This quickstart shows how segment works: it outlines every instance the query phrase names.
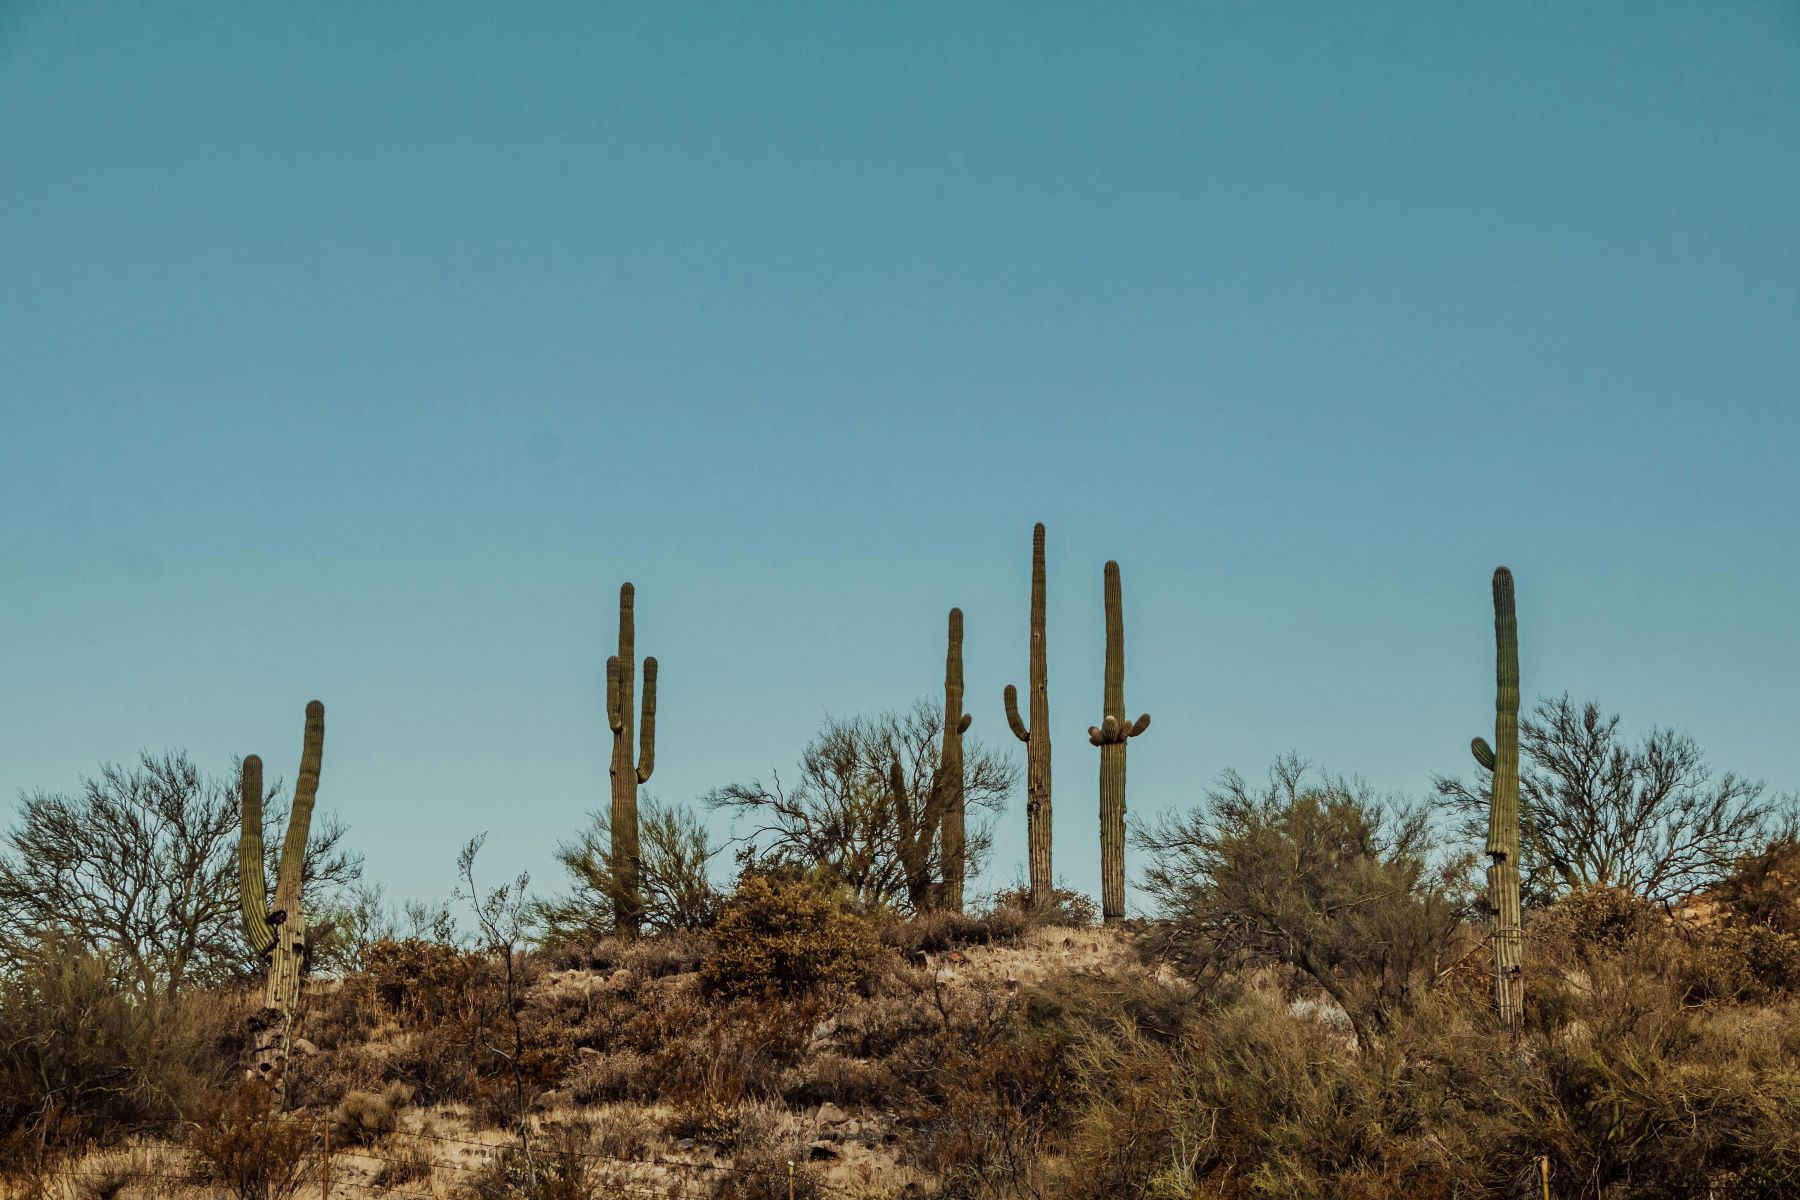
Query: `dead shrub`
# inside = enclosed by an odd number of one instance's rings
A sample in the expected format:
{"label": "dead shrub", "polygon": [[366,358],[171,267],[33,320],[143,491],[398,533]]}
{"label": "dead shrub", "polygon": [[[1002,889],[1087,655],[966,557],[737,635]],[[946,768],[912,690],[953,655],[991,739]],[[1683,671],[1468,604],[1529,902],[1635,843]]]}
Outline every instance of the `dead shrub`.
{"label": "dead shrub", "polygon": [[393,1147],[381,1161],[370,1183],[376,1190],[387,1191],[408,1186],[430,1178],[434,1169],[433,1155],[428,1147],[420,1142],[408,1139],[405,1144]]}
{"label": "dead shrub", "polygon": [[236,1200],[286,1200],[312,1180],[321,1148],[313,1129],[298,1117],[280,1112],[273,1093],[263,1082],[253,1080],[240,1085],[214,1106],[199,1115],[191,1140],[196,1181],[216,1186]]}
{"label": "dead shrub", "polygon": [[1099,916],[1099,911],[1091,898],[1082,893],[1062,887],[1053,887],[1045,904],[1033,905],[1029,887],[1022,885],[999,893],[994,898],[994,908],[1022,912],[1032,927],[1046,927],[1086,928],[1095,924]]}
{"label": "dead shrub", "polygon": [[884,944],[907,955],[937,954],[974,945],[1009,944],[1017,942],[1032,926],[1031,918],[1022,910],[1012,907],[1000,907],[980,915],[967,915],[947,910],[928,910],[908,918],[890,921],[880,926],[879,935]]}
{"label": "dead shrub", "polygon": [[333,1138],[345,1146],[368,1146],[393,1133],[397,1127],[398,1113],[411,1099],[411,1091],[403,1083],[390,1083],[382,1092],[350,1092],[336,1105],[331,1117]]}
{"label": "dead shrub", "polygon": [[535,1141],[529,1154],[517,1142],[503,1148],[485,1163],[468,1174],[456,1193],[463,1200],[595,1200],[605,1194],[601,1179],[573,1137]]}

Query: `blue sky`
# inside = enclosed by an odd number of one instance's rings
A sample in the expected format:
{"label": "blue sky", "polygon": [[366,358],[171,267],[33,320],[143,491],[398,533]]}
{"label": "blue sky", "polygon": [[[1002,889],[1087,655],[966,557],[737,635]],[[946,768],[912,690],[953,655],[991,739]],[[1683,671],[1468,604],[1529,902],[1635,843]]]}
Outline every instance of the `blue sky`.
{"label": "blue sky", "polygon": [[[655,794],[674,801],[790,763],[823,716],[900,705],[940,690],[945,609],[964,607],[973,728],[1014,752],[999,693],[1024,677],[1030,524],[1049,524],[1057,857],[1072,884],[1096,888],[1096,756],[1083,735],[1100,708],[1102,562],[1123,564],[1131,706],[1157,718],[1130,755],[1133,812],[1192,802],[1223,767],[1255,773],[1286,749],[1414,796],[1492,722],[1491,567],[1516,570],[1526,693],[1564,691],[1694,734],[1722,767],[1800,787],[1792,685],[1800,652],[1793,475],[1800,417],[1800,9],[1791,3],[1515,5],[902,5],[0,4],[0,793],[70,787],[102,761],[177,746],[218,770],[251,750],[291,777],[306,700],[327,703],[322,795],[396,894],[447,895],[457,845],[487,828],[489,871],[528,869],[552,886],[551,847],[607,796],[603,677],[622,579],[639,587],[639,647],[663,664]],[[1022,797],[1001,833],[996,880],[1023,870]]]}

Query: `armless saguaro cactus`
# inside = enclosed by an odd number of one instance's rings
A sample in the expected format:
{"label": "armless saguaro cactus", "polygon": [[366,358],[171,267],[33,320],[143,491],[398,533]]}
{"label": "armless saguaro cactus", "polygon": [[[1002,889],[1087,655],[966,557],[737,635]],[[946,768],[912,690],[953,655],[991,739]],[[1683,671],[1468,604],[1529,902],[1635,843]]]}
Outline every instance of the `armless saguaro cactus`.
{"label": "armless saguaro cactus", "polygon": [[1089,728],[1090,743],[1100,748],[1100,818],[1103,920],[1110,925],[1124,918],[1125,890],[1125,811],[1127,740],[1142,734],[1152,722],[1149,714],[1140,715],[1134,723],[1127,723],[1124,700],[1124,643],[1120,575],[1117,562],[1107,561],[1104,570],[1106,640],[1103,724]]}
{"label": "armless saguaro cactus", "polygon": [[614,907],[615,925],[622,932],[635,936],[641,929],[643,910],[637,792],[639,785],[648,781],[653,773],[657,660],[648,656],[643,663],[643,694],[637,758],[634,763],[634,727],[633,714],[636,670],[633,584],[626,582],[620,590],[619,649],[607,662],[607,711],[614,742],[610,767],[612,856],[615,885]]}
{"label": "armless saguaro cactus", "polygon": [[246,756],[242,763],[239,874],[242,924],[250,948],[268,964],[264,1011],[253,1020],[252,1072],[279,1089],[300,1007],[301,984],[306,965],[306,923],[301,894],[308,833],[321,769],[324,716],[323,705],[315,699],[306,708],[302,756],[280,860],[273,908],[268,902],[262,831],[262,763],[257,755]]}
{"label": "armless saguaro cactus", "polygon": [[1009,684],[1004,691],[1005,712],[1012,731],[1027,747],[1027,811],[1030,900],[1034,908],[1048,904],[1053,890],[1051,803],[1051,751],[1047,691],[1045,527],[1040,522],[1034,526],[1030,612],[1029,689],[1030,727],[1026,726],[1019,714],[1016,688]]}
{"label": "armless saguaro cactus", "polygon": [[1524,1005],[1522,916],[1520,891],[1519,758],[1518,714],[1520,699],[1519,666],[1514,581],[1508,567],[1496,568],[1492,582],[1497,650],[1495,743],[1491,748],[1484,738],[1476,737],[1470,746],[1478,763],[1493,772],[1487,850],[1491,862],[1486,873],[1494,955],[1495,1010],[1503,1024],[1516,1031],[1522,1026]]}
{"label": "armless saguaro cactus", "polygon": [[965,875],[965,812],[963,736],[971,724],[972,717],[963,711],[964,676],[963,667],[963,614],[959,607],[949,611],[943,739],[940,761],[933,783],[934,807],[940,810],[941,832],[940,851],[943,886],[942,906],[954,912],[962,913]]}

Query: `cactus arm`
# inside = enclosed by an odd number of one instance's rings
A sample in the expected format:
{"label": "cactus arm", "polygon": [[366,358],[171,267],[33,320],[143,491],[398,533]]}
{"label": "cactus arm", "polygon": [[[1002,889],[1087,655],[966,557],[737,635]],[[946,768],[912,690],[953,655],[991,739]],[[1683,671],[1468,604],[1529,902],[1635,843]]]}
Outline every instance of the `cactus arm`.
{"label": "cactus arm", "polygon": [[649,782],[654,768],[654,742],[656,709],[657,659],[653,656],[645,658],[643,665],[643,690],[639,734],[640,752],[636,775],[640,784]]}
{"label": "cactus arm", "polygon": [[615,654],[607,659],[606,698],[606,708],[609,727],[615,734],[622,729],[623,719],[620,709],[620,693],[619,660]]}
{"label": "cactus arm", "polygon": [[302,757],[277,877],[276,906],[285,916],[295,913],[300,906],[302,878],[310,823],[320,776],[324,730],[324,710],[321,702],[314,700],[307,705]]}
{"label": "cactus arm", "polygon": [[1145,732],[1151,725],[1151,714],[1145,713],[1140,716],[1127,732],[1126,736],[1134,738]]}
{"label": "cactus arm", "polygon": [[1022,742],[1029,744],[1031,733],[1022,719],[1017,706],[1017,688],[1009,683],[1004,690],[1004,706],[1009,725],[1015,737]]}
{"label": "cactus arm", "polygon": [[1478,764],[1484,769],[1491,771],[1495,768],[1496,762],[1495,754],[1486,739],[1478,736],[1471,741],[1471,752]]}
{"label": "cactus arm", "polygon": [[241,828],[239,850],[239,880],[242,921],[247,943],[258,956],[268,953],[277,939],[269,924],[262,830],[262,765],[259,756],[249,755],[242,761],[240,794],[241,808]]}

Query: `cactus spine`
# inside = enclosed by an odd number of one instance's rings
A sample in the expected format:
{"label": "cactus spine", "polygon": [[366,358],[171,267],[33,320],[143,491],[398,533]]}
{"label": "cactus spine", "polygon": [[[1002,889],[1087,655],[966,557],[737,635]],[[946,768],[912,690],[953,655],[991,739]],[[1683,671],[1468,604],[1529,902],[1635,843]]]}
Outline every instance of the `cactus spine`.
{"label": "cactus spine", "polygon": [[1496,714],[1494,746],[1490,747],[1484,738],[1475,738],[1470,746],[1478,764],[1492,771],[1490,822],[1486,851],[1491,861],[1487,874],[1494,961],[1494,988],[1496,1012],[1504,1025],[1515,1031],[1522,1027],[1524,1003],[1523,972],[1523,941],[1519,867],[1520,845],[1518,717],[1520,693],[1514,578],[1505,566],[1495,569],[1492,585],[1496,638]]}
{"label": "cactus spine", "polygon": [[965,812],[963,734],[971,724],[971,716],[963,711],[964,676],[963,669],[963,615],[959,607],[949,611],[945,684],[945,709],[941,758],[933,783],[933,806],[940,811],[941,839],[942,906],[956,913],[962,912],[965,875]]}
{"label": "cactus spine", "polygon": [[607,659],[607,711],[614,742],[610,767],[612,860],[615,884],[614,909],[615,925],[620,931],[632,935],[640,933],[643,911],[637,794],[638,786],[650,779],[653,773],[657,660],[648,656],[643,663],[643,690],[639,744],[635,763],[633,710],[636,681],[634,602],[634,586],[627,581],[620,590],[618,654]]}
{"label": "cactus spine", "polygon": [[1041,908],[1050,902],[1054,881],[1052,870],[1051,759],[1047,690],[1045,527],[1041,522],[1034,526],[1030,612],[1029,685],[1030,727],[1025,726],[1018,711],[1016,687],[1007,684],[1004,694],[1005,711],[1012,731],[1027,747],[1027,810],[1030,899],[1032,906]]}
{"label": "cactus spine", "polygon": [[1103,920],[1110,925],[1124,918],[1125,890],[1125,809],[1127,741],[1142,734],[1151,724],[1150,714],[1143,714],[1133,723],[1127,723],[1124,700],[1124,641],[1120,576],[1117,562],[1108,560],[1104,569],[1106,640],[1103,724],[1088,729],[1091,744],[1100,748],[1100,818]]}
{"label": "cactus spine", "polygon": [[306,707],[302,757],[278,870],[273,908],[268,902],[262,831],[262,763],[257,755],[246,756],[241,767],[239,871],[241,914],[246,940],[253,951],[268,964],[264,1011],[252,1021],[252,1073],[279,1089],[300,1007],[301,983],[306,966],[306,923],[301,894],[308,833],[321,769],[324,722],[323,705],[315,699]]}

